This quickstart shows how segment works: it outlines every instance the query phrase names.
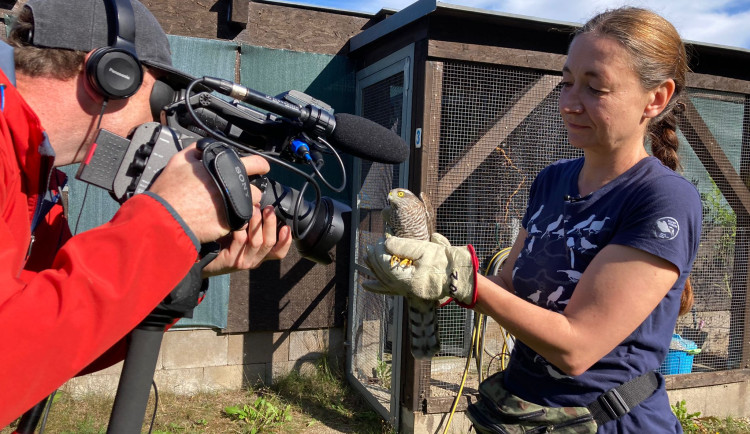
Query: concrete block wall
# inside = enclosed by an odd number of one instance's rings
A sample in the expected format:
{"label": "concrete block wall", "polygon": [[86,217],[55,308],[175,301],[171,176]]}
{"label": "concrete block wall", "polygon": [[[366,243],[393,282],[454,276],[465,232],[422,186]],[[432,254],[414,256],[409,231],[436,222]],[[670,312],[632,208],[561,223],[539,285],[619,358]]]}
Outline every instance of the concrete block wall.
{"label": "concrete block wall", "polygon": [[[257,332],[241,334],[222,334],[213,330],[171,330],[164,335],[157,363],[154,378],[160,391],[189,395],[200,392],[236,390],[259,383],[270,384],[276,379],[297,370],[303,373],[312,371],[321,357],[327,356],[332,363],[343,363],[345,354],[343,343],[344,330],[339,328],[276,332]],[[122,362],[107,369],[70,380],[61,389],[74,395],[93,393],[106,396],[115,396],[122,367]]]}
{"label": "concrete block wall", "polygon": [[701,416],[712,416],[720,418],[731,417],[735,418],[744,417],[750,417],[750,400],[748,394],[750,382],[745,381],[734,383],[713,385],[709,386],[667,390],[671,405],[673,405],[680,401],[685,400],[687,411],[692,412],[701,412]]}

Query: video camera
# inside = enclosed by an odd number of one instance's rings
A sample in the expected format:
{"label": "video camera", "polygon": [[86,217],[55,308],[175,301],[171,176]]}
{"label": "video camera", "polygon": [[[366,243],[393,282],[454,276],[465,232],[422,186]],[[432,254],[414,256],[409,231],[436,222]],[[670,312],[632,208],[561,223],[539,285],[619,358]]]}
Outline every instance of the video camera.
{"label": "video camera", "polygon": [[[336,192],[342,191],[346,182],[346,172],[340,156],[327,139],[339,140],[345,148],[350,145],[356,156],[359,144],[351,141],[352,128],[380,126],[362,118],[344,114],[334,116],[330,106],[301,92],[289,91],[277,97],[272,97],[225,80],[203,77],[192,82],[186,89],[176,90],[157,80],[151,103],[160,113],[161,122],[149,122],[137,127],[127,139],[105,130],[100,131],[77,173],[76,178],[107,190],[114,199],[121,203],[136,194],[144,192],[153,182],[172,156],[188,145],[200,139],[211,138],[229,146],[241,155],[253,154],[260,155],[304,178],[305,184],[299,191],[283,185],[267,177],[255,177],[249,181],[262,191],[261,207],[273,205],[278,218],[290,225],[295,245],[303,257],[325,265],[333,261],[329,251],[341,238],[345,232],[351,209],[347,205],[322,195],[317,179]],[[323,154],[332,154],[340,166],[342,181],[339,187],[331,186],[320,172],[323,162]],[[315,189],[315,200],[311,202],[302,197],[309,185]],[[211,93],[211,89],[236,99],[228,101]],[[308,165],[314,173],[306,173],[294,165]],[[344,127],[344,133],[336,132],[337,124]],[[239,100],[253,105],[264,112],[243,104]],[[203,90],[195,94],[192,89],[197,87]]]}
{"label": "video camera", "polygon": [[[346,114],[333,115],[332,107],[301,92],[289,91],[277,97],[272,97],[229,81],[208,77],[192,81],[185,89],[174,89],[164,82],[157,81],[151,96],[152,111],[161,121],[141,124],[126,138],[101,129],[76,173],[76,178],[107,190],[114,199],[121,203],[147,189],[159,175],[171,157],[195,141],[204,166],[212,176],[224,198],[229,226],[238,230],[250,217],[253,209],[248,199],[250,182],[262,192],[261,206],[273,205],[278,218],[291,226],[295,245],[303,256],[325,265],[333,261],[329,251],[342,237],[350,219],[350,207],[322,195],[318,180],[337,193],[346,186],[346,171],[340,155],[329,140],[340,150],[371,161],[392,164],[402,163],[408,156],[408,146],[396,133],[364,118]],[[142,423],[164,329],[173,320],[191,313],[206,282],[200,271],[216,253],[216,246],[202,245],[201,258],[158,307],[131,332],[126,356],[109,425],[125,432],[138,432]],[[257,154],[305,179],[300,191],[287,187],[267,177],[248,179],[239,155]],[[341,170],[341,186],[333,187],[320,172],[324,162],[323,153],[334,156]],[[303,199],[308,186],[314,187],[315,200],[311,202]],[[213,90],[234,99],[229,101],[214,95]],[[312,173],[301,170],[299,166],[308,166]]]}

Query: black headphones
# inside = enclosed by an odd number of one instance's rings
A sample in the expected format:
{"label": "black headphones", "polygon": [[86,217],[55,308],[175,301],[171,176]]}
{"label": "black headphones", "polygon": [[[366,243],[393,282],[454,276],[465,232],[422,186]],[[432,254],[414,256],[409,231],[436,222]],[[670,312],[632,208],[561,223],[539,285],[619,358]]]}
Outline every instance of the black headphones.
{"label": "black headphones", "polygon": [[88,58],[85,65],[85,71],[89,82],[94,89],[105,98],[114,99],[121,99],[129,97],[136,93],[142,83],[143,71],[141,64],[137,57],[135,47],[135,16],[130,0],[105,0],[109,33],[109,46],[98,48]]}

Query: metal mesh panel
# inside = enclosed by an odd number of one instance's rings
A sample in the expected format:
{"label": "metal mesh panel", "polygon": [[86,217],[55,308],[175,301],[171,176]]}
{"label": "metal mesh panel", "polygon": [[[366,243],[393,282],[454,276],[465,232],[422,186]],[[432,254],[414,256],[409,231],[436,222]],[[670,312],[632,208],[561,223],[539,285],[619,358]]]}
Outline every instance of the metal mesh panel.
{"label": "metal mesh panel", "polygon": [[[733,190],[730,177],[739,175],[747,180],[747,161],[742,162],[742,145],[750,143],[746,125],[743,134],[743,118],[748,110],[745,95],[695,89],[690,89],[690,106],[681,118],[680,131],[681,148],[679,152],[683,167],[683,175],[697,186],[703,201],[703,226],[701,243],[691,276],[695,302],[692,310],[689,314],[679,318],[675,332],[680,336],[673,340],[669,356],[660,370],[668,374],[722,370],[739,368],[743,357],[742,341],[745,330],[745,319],[748,267],[748,226],[750,222],[747,211]],[[716,158],[718,154],[706,146],[716,142],[727,159]],[[730,173],[729,179],[721,173]]]}
{"label": "metal mesh panel", "polygon": [[[430,167],[438,167],[438,172],[430,179],[428,189],[437,193],[437,230],[455,244],[473,244],[481,261],[486,260],[499,249],[510,246],[518,232],[528,199],[528,190],[537,172],[555,160],[580,156],[580,151],[566,145],[566,135],[557,107],[559,77],[522,69],[458,62],[447,62],[435,70],[433,94],[443,94],[429,109],[433,113],[440,113],[440,123],[433,125],[432,137],[439,137],[439,149],[428,157]],[[436,398],[454,395],[459,386],[470,347],[473,312],[456,306],[450,306],[439,311],[440,333],[443,347],[438,357],[434,359],[421,382],[424,395]],[[489,321],[487,346],[493,356],[503,348],[499,342],[501,332],[495,322]],[[471,390],[477,387],[476,369],[472,369],[466,385]],[[486,362],[495,361],[494,368],[500,366],[495,358],[486,357]]]}
{"label": "metal mesh panel", "polygon": [[[383,223],[381,212],[385,205],[388,191],[397,186],[399,177],[399,166],[370,162],[362,160],[361,186],[358,196],[360,219],[358,224],[355,260],[357,265],[358,275],[352,302],[353,315],[352,354],[351,373],[372,395],[386,409],[390,409],[390,403],[393,398],[392,374],[393,344],[397,330],[394,326],[394,315],[397,304],[394,297],[374,294],[364,290],[362,286],[362,281],[372,278],[362,262],[365,247],[376,243],[383,234]],[[362,89],[363,117],[370,119],[400,135],[402,122],[403,80],[403,72]]]}

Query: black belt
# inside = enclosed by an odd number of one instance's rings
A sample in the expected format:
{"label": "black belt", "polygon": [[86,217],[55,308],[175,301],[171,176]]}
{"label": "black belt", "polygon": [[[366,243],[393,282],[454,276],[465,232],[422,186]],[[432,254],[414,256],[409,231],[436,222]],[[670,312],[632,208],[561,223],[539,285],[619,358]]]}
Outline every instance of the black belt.
{"label": "black belt", "polygon": [[635,378],[621,385],[606,392],[598,397],[596,401],[590,403],[587,407],[596,421],[599,427],[608,421],[617,419],[627,413],[655,392],[658,387],[658,379],[656,373],[652,371]]}

